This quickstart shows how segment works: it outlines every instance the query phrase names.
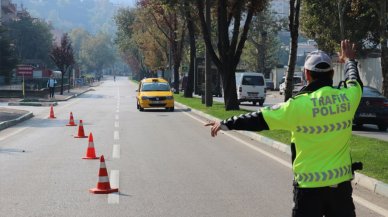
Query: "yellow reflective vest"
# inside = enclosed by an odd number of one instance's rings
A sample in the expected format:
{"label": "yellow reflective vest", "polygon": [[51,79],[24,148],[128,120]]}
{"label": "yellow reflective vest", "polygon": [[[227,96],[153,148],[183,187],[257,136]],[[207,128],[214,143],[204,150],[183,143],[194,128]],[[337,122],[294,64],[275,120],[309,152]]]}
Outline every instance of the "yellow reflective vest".
{"label": "yellow reflective vest", "polygon": [[352,179],[351,160],[349,142],[351,136],[352,126],[352,120],[359,104],[362,93],[361,86],[355,81],[356,85],[341,89],[325,86],[313,92],[299,95],[281,104],[265,108],[262,111],[263,116],[270,130],[281,129],[291,131],[291,142],[295,143],[296,155],[293,165],[293,170],[295,178],[300,188],[309,188],[329,186],[334,185]]}

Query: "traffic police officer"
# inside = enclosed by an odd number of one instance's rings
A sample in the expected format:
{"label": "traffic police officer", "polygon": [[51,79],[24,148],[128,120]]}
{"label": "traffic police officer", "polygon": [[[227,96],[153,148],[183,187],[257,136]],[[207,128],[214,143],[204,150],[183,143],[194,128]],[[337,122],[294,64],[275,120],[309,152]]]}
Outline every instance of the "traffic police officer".
{"label": "traffic police officer", "polygon": [[347,40],[343,40],[341,44],[340,60],[345,61],[345,83],[344,88],[332,88],[334,71],[332,67],[331,58],[325,53],[321,51],[312,52],[305,58],[304,71],[308,85],[297,94],[286,102],[271,107],[267,107],[259,111],[229,118],[220,122],[210,122],[204,126],[211,126],[211,135],[216,137],[218,130],[243,130],[256,131],[281,129],[291,131],[291,143],[294,180],[294,205],[291,216],[298,217],[333,216],[350,217],[355,216],[355,209],[352,197],[352,187],[350,182],[353,177],[351,167],[352,163],[350,153],[349,141],[352,129],[352,120],[360,101],[362,93],[362,83],[360,79],[355,59],[355,47]]}

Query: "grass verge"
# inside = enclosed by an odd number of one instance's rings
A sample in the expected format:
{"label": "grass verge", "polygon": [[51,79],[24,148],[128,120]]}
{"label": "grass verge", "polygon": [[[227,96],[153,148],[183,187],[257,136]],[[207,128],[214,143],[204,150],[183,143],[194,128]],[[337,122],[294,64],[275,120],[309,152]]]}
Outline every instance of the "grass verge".
{"label": "grass verge", "polygon": [[[363,170],[358,172],[379,180],[388,183],[388,142],[376,139],[354,135],[353,134],[350,140],[351,154],[354,162],[359,161],[363,162],[364,166]],[[250,111],[242,109],[235,111],[225,111],[223,103],[213,102],[213,107],[207,107],[202,103],[200,98],[185,98],[180,94],[175,94],[174,97],[177,102],[184,104],[192,108],[221,119],[225,119],[235,115],[250,112]],[[286,144],[290,144],[291,133],[289,131],[279,130],[272,131],[262,131],[257,133],[264,136]]]}

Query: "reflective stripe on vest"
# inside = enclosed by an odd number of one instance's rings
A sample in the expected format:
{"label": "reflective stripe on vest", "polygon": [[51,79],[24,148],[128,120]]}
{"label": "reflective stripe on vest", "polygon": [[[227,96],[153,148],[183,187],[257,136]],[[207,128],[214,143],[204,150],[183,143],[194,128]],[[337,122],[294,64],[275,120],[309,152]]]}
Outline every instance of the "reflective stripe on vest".
{"label": "reflective stripe on vest", "polygon": [[351,166],[349,165],[350,166],[345,166],[338,168],[337,168],[323,172],[315,172],[305,173],[295,174],[295,179],[299,182],[313,182],[328,181],[330,180],[339,178],[346,175],[351,174]]}
{"label": "reflective stripe on vest", "polygon": [[344,121],[330,124],[317,126],[297,126],[296,132],[303,133],[314,134],[318,134],[323,133],[336,131],[343,130],[347,128],[352,126],[352,120],[347,120],[349,121]]}

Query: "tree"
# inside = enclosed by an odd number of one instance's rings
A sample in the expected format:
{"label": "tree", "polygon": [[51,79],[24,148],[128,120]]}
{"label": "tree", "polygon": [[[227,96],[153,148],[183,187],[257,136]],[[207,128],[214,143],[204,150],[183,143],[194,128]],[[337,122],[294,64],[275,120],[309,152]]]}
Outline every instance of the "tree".
{"label": "tree", "polygon": [[50,56],[52,60],[61,72],[61,89],[60,94],[63,95],[64,77],[65,74],[68,70],[74,63],[74,56],[72,47],[71,42],[67,33],[64,33],[62,37],[60,46],[56,45],[53,46],[53,50],[51,52]]}
{"label": "tree", "polygon": [[186,28],[186,22],[178,11],[177,5],[173,4],[170,5],[157,0],[140,0],[139,4],[142,8],[147,10],[147,12],[156,25],[161,34],[162,34],[166,37],[170,44],[171,53],[171,57],[173,62],[173,70],[174,80],[173,84],[175,91],[175,93],[179,93],[179,71],[182,58],[184,39]]}
{"label": "tree", "polygon": [[[309,38],[313,39],[317,42],[319,49],[332,54],[339,50],[340,41],[345,38],[350,40],[355,43],[361,57],[366,54],[370,50],[375,48],[379,42],[378,33],[380,29],[376,13],[368,3],[373,1],[361,0],[344,1],[346,0],[336,1],[324,0],[320,1],[310,0],[305,0],[302,5],[301,20],[301,32]],[[333,14],[333,16],[326,16],[329,14]]]}
{"label": "tree", "polygon": [[278,31],[282,29],[283,21],[276,19],[272,12],[267,9],[259,13],[252,18],[252,22],[250,30],[248,35],[247,42],[242,55],[242,67],[251,70],[263,73],[267,78],[269,75],[269,70],[276,66],[278,62],[278,58],[277,56],[280,49],[280,42],[277,36]]}
{"label": "tree", "polygon": [[[326,0],[317,2],[313,0],[305,0],[303,5],[302,22],[302,30],[307,36],[316,40],[321,50],[324,50],[330,53],[334,53],[339,44],[340,40],[345,38],[350,40],[355,43],[359,54],[358,58],[364,57],[371,51],[380,50],[381,56],[381,64],[383,83],[383,94],[388,97],[388,55],[387,40],[388,36],[387,17],[387,0],[370,1],[366,0],[355,0],[349,1],[341,0],[338,4],[333,1]],[[329,17],[327,14],[337,9],[339,16]]]}
{"label": "tree", "polygon": [[294,74],[297,55],[297,47],[299,31],[299,23],[300,1],[302,0],[290,0],[290,5],[289,26],[291,36],[290,49],[290,51],[288,64],[288,68],[286,73],[285,86],[285,101],[292,97],[293,85],[293,78]]}
{"label": "tree", "polygon": [[168,62],[168,41],[166,37],[162,34],[161,34],[154,20],[149,18],[148,9],[141,8],[136,14],[137,15],[135,21],[133,25],[133,29],[132,38],[135,42],[138,47],[144,55],[144,62],[147,67],[154,71],[160,69],[164,70],[164,69]]}
{"label": "tree", "polygon": [[5,80],[7,84],[10,82],[12,69],[16,66],[17,62],[17,60],[14,52],[12,47],[11,46],[11,42],[7,34],[7,31],[5,27],[0,25],[0,76],[4,76]]}
{"label": "tree", "polygon": [[381,65],[383,81],[383,85],[382,92],[384,96],[388,97],[388,23],[388,7],[387,0],[379,0],[377,1],[367,1],[367,3],[371,4],[373,8],[376,12],[378,15],[379,25],[379,43],[381,47]]}
{"label": "tree", "polygon": [[187,82],[186,86],[184,90],[184,97],[188,97],[191,98],[193,93],[194,83],[194,75],[195,65],[194,67],[196,56],[196,32],[195,19],[194,15],[192,11],[194,11],[192,6],[189,1],[184,1],[184,7],[185,15],[187,22],[188,33],[189,41],[190,53],[189,64],[189,68],[188,73]]}
{"label": "tree", "polygon": [[[210,31],[207,27],[204,11],[204,0],[197,0],[196,3],[201,25],[202,33],[207,49],[209,49],[211,57],[221,76],[224,91],[225,107],[226,110],[239,110],[239,103],[237,99],[235,76],[235,71],[240,59],[247,37],[252,18],[255,13],[263,10],[267,4],[267,0],[241,0],[237,1],[227,0],[220,0],[216,2],[218,36],[217,48],[218,56],[212,42]],[[241,23],[243,23],[243,26],[241,30]]]}
{"label": "tree", "polygon": [[88,70],[95,71],[97,76],[102,76],[102,71],[105,67],[110,65],[115,62],[116,55],[116,51],[111,40],[110,36],[102,32],[101,32],[95,36],[89,37],[91,38],[81,45],[81,53],[80,57]]}
{"label": "tree", "polygon": [[73,53],[74,53],[75,65],[76,68],[86,68],[86,64],[83,61],[82,56],[81,58],[82,49],[82,45],[88,41],[92,37],[85,29],[79,28],[77,28],[70,31],[69,36],[72,43]]}
{"label": "tree", "polygon": [[53,37],[50,31],[51,30],[51,26],[43,21],[35,18],[30,17],[27,13],[25,16],[21,16],[19,20],[15,20],[9,23],[7,27],[8,27],[11,40],[12,44],[14,44],[16,54],[21,63],[25,62],[29,60],[38,60],[42,62],[46,65],[50,65],[50,59],[49,54],[52,48]]}
{"label": "tree", "polygon": [[127,63],[132,70],[133,76],[139,80],[144,77],[143,74],[146,70],[142,53],[134,38],[134,31],[135,33],[134,27],[136,20],[137,16],[137,12],[135,9],[125,8],[120,8],[114,18],[117,28],[116,37],[114,42],[117,46],[121,55],[122,59]]}

